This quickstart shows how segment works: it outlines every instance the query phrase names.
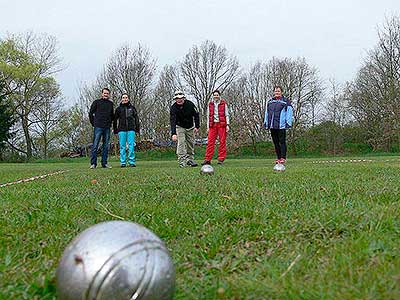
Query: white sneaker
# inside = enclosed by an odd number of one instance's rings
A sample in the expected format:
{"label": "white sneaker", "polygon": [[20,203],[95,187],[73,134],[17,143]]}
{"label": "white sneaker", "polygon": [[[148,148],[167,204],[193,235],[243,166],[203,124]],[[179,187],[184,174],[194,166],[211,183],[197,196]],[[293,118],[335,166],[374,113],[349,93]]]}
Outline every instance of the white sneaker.
{"label": "white sneaker", "polygon": [[102,168],[112,169],[112,166],[107,164],[105,165],[103,165]]}
{"label": "white sneaker", "polygon": [[91,164],[90,169],[95,169],[96,167],[96,165],[92,165]]}

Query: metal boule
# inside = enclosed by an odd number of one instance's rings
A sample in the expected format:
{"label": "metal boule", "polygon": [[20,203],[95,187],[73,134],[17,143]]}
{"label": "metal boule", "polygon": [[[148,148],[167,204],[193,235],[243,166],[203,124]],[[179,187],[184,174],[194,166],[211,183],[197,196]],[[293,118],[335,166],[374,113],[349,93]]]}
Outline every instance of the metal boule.
{"label": "metal boule", "polygon": [[97,224],[85,230],[76,237],[66,248],[59,263],[56,273],[56,284],[58,299],[63,300],[128,300],[132,299],[139,300],[169,300],[173,298],[175,283],[175,268],[170,255],[163,241],[148,229],[138,224],[124,221],[110,221]]}
{"label": "metal boule", "polygon": [[279,172],[284,172],[285,170],[286,169],[284,164],[275,164],[274,168],[273,169],[274,171]]}
{"label": "metal boule", "polygon": [[204,175],[213,175],[214,173],[214,169],[211,165],[207,164],[201,167],[200,173]]}

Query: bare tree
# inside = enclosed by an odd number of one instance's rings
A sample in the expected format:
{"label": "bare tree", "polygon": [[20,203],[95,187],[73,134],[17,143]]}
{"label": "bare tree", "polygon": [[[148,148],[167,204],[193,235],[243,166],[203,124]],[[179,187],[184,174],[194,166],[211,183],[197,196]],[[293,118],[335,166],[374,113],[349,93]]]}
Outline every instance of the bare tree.
{"label": "bare tree", "polygon": [[314,126],[322,120],[324,111],[323,102],[323,97],[325,88],[324,87],[322,79],[317,78],[319,79],[315,80],[312,84],[312,86],[310,89],[313,91],[312,95],[309,99],[310,113],[309,111],[308,116],[310,120],[310,126]]}
{"label": "bare tree", "polygon": [[141,133],[145,138],[149,138],[153,135],[152,127],[151,110],[155,108],[150,107],[151,90],[156,67],[155,61],[152,57],[148,49],[139,44],[136,48],[132,49],[127,45],[123,46],[116,51],[107,64],[105,70],[104,79],[113,91],[118,93],[118,99],[123,92],[128,93],[130,100],[136,108],[142,125]]}
{"label": "bare tree", "polygon": [[253,145],[253,150],[256,154],[256,144],[257,142],[266,138],[266,132],[263,128],[263,124],[266,102],[270,95],[272,89],[268,84],[265,64],[257,61],[252,67],[237,80],[236,80],[227,88],[226,93],[228,99],[233,99],[230,103],[232,125],[231,126],[231,135],[236,145],[238,145],[249,142]]}
{"label": "bare tree", "polygon": [[275,59],[272,60],[270,67],[273,71],[271,73],[272,77],[272,81],[276,84],[280,83],[283,87],[285,95],[292,101],[293,107],[293,124],[292,128],[289,132],[289,136],[292,143],[292,149],[295,154],[296,152],[296,141],[303,131],[313,123],[313,118],[315,118],[315,112],[313,109],[318,101],[321,101],[321,96],[323,89],[322,82],[318,75],[318,71],[316,68],[309,65],[304,58],[297,58],[296,60],[288,59],[279,60]]}
{"label": "bare tree", "polygon": [[[284,93],[293,103],[294,109],[294,118],[293,127],[290,133],[291,140],[295,141],[303,131],[315,121],[317,114],[315,110],[321,99],[321,94],[323,89],[322,82],[318,76],[316,68],[309,66],[303,57],[295,60],[287,58],[280,59],[274,58],[269,61],[264,63],[260,62],[255,63],[242,77],[239,81],[232,85],[232,92],[236,89],[235,85],[241,87],[241,92],[238,91],[233,105],[233,111],[232,122],[239,122],[239,127],[243,128],[246,138],[241,138],[242,141],[250,140],[255,148],[255,143],[269,136],[263,127],[266,103],[272,96],[273,89],[275,85],[279,85],[283,87]],[[231,87],[227,90],[231,93]],[[293,142],[294,151],[296,150]]]}
{"label": "bare tree", "polygon": [[334,79],[330,78],[328,81],[327,100],[324,106],[324,112],[323,119],[333,122],[342,127],[351,120],[351,117],[348,100],[348,96],[346,94],[346,89],[341,85]]}
{"label": "bare tree", "polygon": [[400,17],[393,17],[386,21],[382,28],[378,29],[378,44],[369,54],[363,65],[359,71],[355,80],[349,87],[350,101],[353,116],[368,133],[370,144],[376,149],[382,148],[388,151],[394,143],[400,148],[400,57]]}
{"label": "bare tree", "polygon": [[[101,82],[97,79],[94,83],[90,84],[83,82],[79,85],[79,90],[78,103],[83,113],[87,115],[89,112],[92,102],[97,99],[101,98],[101,92],[102,88],[107,87],[105,83]],[[113,99],[113,97],[110,98]]]}
{"label": "bare tree", "polygon": [[104,81],[108,83],[111,88],[120,95],[123,93],[128,93],[130,97],[130,100],[140,113],[142,111],[141,107],[145,105],[144,100],[148,98],[151,87],[152,86],[156,68],[155,61],[152,57],[148,49],[139,44],[136,48],[132,49],[128,44],[121,47],[112,55],[105,68],[104,77]]}
{"label": "bare tree", "polygon": [[62,150],[70,151],[74,150],[79,147],[82,147],[88,150],[86,145],[91,136],[92,132],[90,127],[88,131],[88,126],[89,121],[84,118],[88,114],[82,111],[81,106],[77,103],[71,107],[61,111],[57,128],[58,133],[57,138],[57,143]]}
{"label": "bare tree", "polygon": [[114,100],[114,106],[118,105],[122,93],[128,93],[131,103],[136,107],[141,123],[143,124],[141,132],[143,136],[148,138],[152,135],[151,110],[151,103],[152,89],[154,82],[154,77],[156,68],[155,59],[153,59],[148,49],[139,44],[136,48],[132,49],[129,45],[125,45],[116,50],[106,64],[103,71],[99,75],[94,83],[90,85],[84,84],[80,87],[80,94],[79,101],[83,111],[88,111],[91,104],[94,100],[99,98],[103,87],[108,87],[111,91],[110,99]]}
{"label": "bare tree", "polygon": [[154,130],[154,136],[157,140],[165,142],[170,140],[170,126],[169,115],[170,107],[173,103],[174,90],[182,90],[182,83],[179,74],[179,70],[177,66],[172,66],[168,65],[163,68],[160,74],[157,85],[154,91],[154,95],[153,100],[151,105],[152,111],[150,114],[152,117],[152,122]]}
{"label": "bare tree", "polygon": [[324,105],[323,123],[324,127],[329,127],[329,131],[326,131],[325,140],[327,144],[333,152],[334,156],[338,150],[338,146],[342,144],[343,140],[343,127],[349,119],[349,112],[347,100],[345,96],[345,92],[342,86],[334,79],[330,78],[328,81],[328,86],[326,91],[326,95],[327,99]]}
{"label": "bare tree", "polygon": [[265,131],[262,128],[262,117],[260,116],[261,112],[259,98],[254,98],[250,97],[246,89],[249,85],[248,78],[245,74],[232,83],[225,91],[225,96],[229,99],[234,100],[229,102],[229,106],[231,117],[231,122],[228,142],[232,141],[233,148],[237,148],[246,143],[252,143],[254,155],[256,153],[256,144],[260,139],[260,138]]}
{"label": "bare tree", "polygon": [[218,45],[211,41],[207,40],[199,46],[193,46],[186,55],[181,65],[182,78],[187,85],[190,92],[196,100],[201,116],[202,122],[204,122],[206,117],[207,105],[213,91],[217,89],[223,92],[235,79],[239,74],[239,64],[236,57],[230,56],[226,48]]}
{"label": "bare tree", "polygon": [[54,83],[42,87],[42,89],[37,96],[41,98],[40,103],[32,112],[32,116],[30,117],[31,123],[31,130],[32,136],[38,149],[44,158],[48,158],[49,150],[51,146],[61,133],[57,130],[60,120],[61,114],[63,107],[63,103],[60,97],[60,90],[58,84]]}

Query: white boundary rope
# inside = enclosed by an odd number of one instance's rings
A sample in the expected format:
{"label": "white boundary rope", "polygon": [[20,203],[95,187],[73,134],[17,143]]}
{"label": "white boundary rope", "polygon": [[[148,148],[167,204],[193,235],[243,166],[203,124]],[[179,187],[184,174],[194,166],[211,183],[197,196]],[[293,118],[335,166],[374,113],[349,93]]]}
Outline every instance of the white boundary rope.
{"label": "white boundary rope", "polygon": [[352,159],[348,160],[323,160],[307,162],[308,163],[316,164],[333,163],[354,163],[367,162],[371,162],[374,160],[361,159],[355,160]]}
{"label": "white boundary rope", "polygon": [[46,178],[46,177],[55,175],[64,173],[66,171],[58,171],[56,172],[43,175],[35,176],[30,178],[18,180],[18,181],[6,183],[4,184],[0,184],[0,188],[9,186],[21,183],[29,182],[30,181],[34,181],[34,180]]}

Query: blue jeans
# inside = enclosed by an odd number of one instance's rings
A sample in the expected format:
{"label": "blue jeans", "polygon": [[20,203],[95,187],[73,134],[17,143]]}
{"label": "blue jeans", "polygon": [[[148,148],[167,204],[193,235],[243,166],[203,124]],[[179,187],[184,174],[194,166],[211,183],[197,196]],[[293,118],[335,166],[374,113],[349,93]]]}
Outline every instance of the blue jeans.
{"label": "blue jeans", "polygon": [[135,154],[134,150],[135,140],[135,131],[120,131],[119,133],[118,131],[120,146],[120,161],[121,165],[126,165],[126,145],[128,142],[128,161],[129,165],[131,165],[135,164]]}
{"label": "blue jeans", "polygon": [[101,136],[103,140],[102,151],[102,158],[101,162],[102,166],[108,165],[107,164],[108,152],[109,148],[110,132],[110,128],[106,128],[94,127],[94,137],[91,154],[91,165],[97,165],[97,152],[99,147]]}

